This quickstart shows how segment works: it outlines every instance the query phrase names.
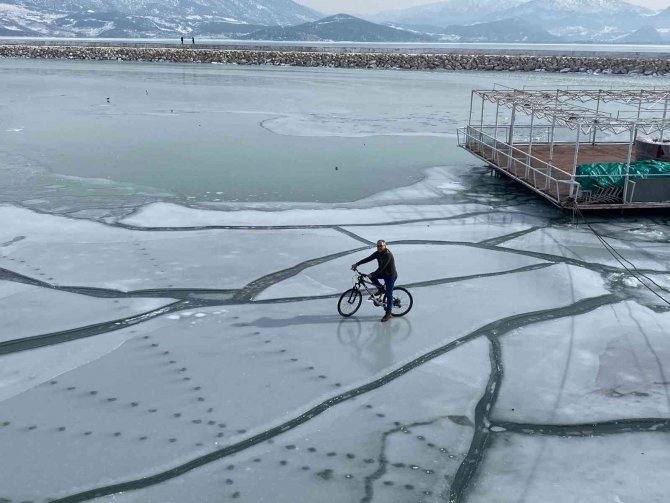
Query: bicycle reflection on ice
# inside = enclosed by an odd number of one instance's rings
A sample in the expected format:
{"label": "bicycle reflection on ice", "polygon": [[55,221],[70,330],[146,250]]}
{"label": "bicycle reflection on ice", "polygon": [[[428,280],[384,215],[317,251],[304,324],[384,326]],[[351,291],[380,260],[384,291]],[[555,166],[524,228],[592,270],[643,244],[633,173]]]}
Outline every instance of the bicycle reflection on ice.
{"label": "bicycle reflection on ice", "polygon": [[396,361],[393,355],[393,345],[406,340],[411,336],[411,323],[405,319],[401,319],[392,324],[364,323],[356,318],[341,320],[337,328],[337,340],[344,345],[353,348],[355,359],[372,372],[376,373],[393,366]]}

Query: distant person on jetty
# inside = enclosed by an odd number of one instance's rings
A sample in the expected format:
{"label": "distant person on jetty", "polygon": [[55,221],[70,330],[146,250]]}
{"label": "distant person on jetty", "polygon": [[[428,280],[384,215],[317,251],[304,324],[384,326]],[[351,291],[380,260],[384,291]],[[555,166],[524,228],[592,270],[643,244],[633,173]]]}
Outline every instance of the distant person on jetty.
{"label": "distant person on jetty", "polygon": [[[376,242],[376,251],[366,258],[357,262],[351,266],[352,271],[360,265],[370,262],[375,259],[378,261],[378,267],[375,271],[368,275],[373,284],[377,287],[379,296],[384,292],[386,296],[385,316],[381,319],[382,323],[392,318],[392,296],[394,285],[397,279],[397,272],[395,266],[394,256],[386,246],[386,243],[383,239]],[[378,279],[384,279],[385,284],[383,288]]]}
{"label": "distant person on jetty", "polygon": [[182,46],[184,42],[184,38],[182,35],[181,37],[181,42]]}
{"label": "distant person on jetty", "polygon": [[192,37],[192,43],[194,46],[195,42],[194,37]]}

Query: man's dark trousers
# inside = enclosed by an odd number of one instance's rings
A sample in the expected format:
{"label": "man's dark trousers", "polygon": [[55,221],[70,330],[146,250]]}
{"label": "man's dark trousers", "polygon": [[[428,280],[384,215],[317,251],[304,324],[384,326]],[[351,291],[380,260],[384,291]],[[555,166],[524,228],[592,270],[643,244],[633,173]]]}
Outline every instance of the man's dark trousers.
{"label": "man's dark trousers", "polygon": [[[376,287],[380,289],[385,290],[386,298],[386,304],[385,309],[386,313],[392,313],[392,303],[393,299],[392,295],[393,293],[394,285],[398,276],[384,277],[379,278],[375,275],[371,273],[370,278],[372,282]],[[385,283],[385,287],[383,287],[379,281],[379,279],[383,279]]]}

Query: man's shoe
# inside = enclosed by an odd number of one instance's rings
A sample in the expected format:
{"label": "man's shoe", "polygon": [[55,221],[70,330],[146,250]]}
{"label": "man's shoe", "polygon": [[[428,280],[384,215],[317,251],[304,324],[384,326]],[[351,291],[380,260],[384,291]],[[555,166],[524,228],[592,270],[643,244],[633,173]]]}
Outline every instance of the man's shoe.
{"label": "man's shoe", "polygon": [[385,294],[385,290],[384,289],[380,289],[378,288],[375,294],[377,296],[381,296]]}
{"label": "man's shoe", "polygon": [[381,319],[380,321],[383,322],[385,322],[391,319],[392,318],[392,314],[390,313],[386,313]]}

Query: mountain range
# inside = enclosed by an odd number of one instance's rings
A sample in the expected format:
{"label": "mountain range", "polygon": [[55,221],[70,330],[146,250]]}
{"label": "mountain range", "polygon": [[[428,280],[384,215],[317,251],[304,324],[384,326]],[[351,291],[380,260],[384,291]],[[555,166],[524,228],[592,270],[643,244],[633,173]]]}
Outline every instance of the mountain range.
{"label": "mountain range", "polygon": [[345,14],[339,14],[313,22],[309,22],[294,26],[282,27],[270,27],[244,35],[241,39],[264,40],[299,41],[321,41],[325,40],[334,41],[383,42],[409,42],[430,41],[434,38],[428,35],[394,28],[385,25],[377,24]]}
{"label": "mountain range", "polygon": [[555,43],[576,42],[670,43],[670,8],[657,12],[619,0],[450,0],[404,9],[389,10],[363,19],[343,14],[328,17],[291,0],[0,0],[0,36],[171,37],[181,36],[214,37],[248,40],[342,41],[363,42],[408,42],[431,41]]}
{"label": "mountain range", "polygon": [[407,27],[422,26],[442,27],[456,24],[471,25],[501,21],[507,22],[522,20],[564,41],[595,42],[614,42],[646,26],[659,30],[658,34],[664,41],[670,34],[670,8],[658,13],[648,9],[619,0],[473,0],[469,3],[458,0],[448,0],[440,2],[403,9],[382,12],[371,18],[377,22]]}
{"label": "mountain range", "polygon": [[[100,36],[147,37],[173,37],[182,34],[214,35],[225,36],[231,33],[247,33],[268,25],[292,25],[316,20],[323,17],[320,13],[290,0],[0,0],[0,35]],[[237,30],[232,25],[249,25]]]}

